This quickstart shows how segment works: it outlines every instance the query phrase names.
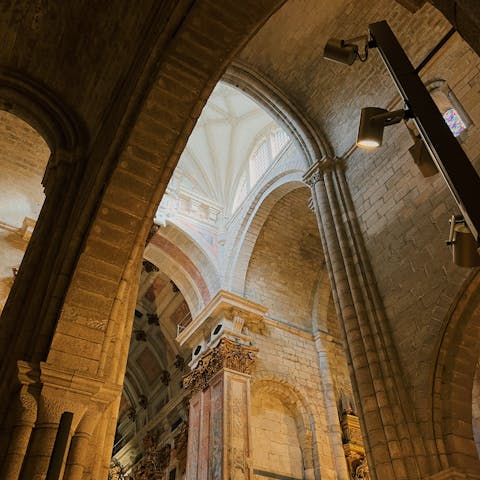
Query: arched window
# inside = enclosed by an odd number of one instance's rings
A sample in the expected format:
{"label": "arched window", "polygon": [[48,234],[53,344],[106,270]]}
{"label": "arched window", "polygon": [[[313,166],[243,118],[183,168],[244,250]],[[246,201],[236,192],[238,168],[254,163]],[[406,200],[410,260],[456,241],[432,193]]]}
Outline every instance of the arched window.
{"label": "arched window", "polygon": [[245,198],[248,192],[248,189],[246,173],[244,172],[241,177],[237,188],[233,202],[232,209],[234,211],[238,208]]}
{"label": "arched window", "polygon": [[249,159],[247,171],[243,172],[237,188],[232,206],[232,212],[238,208],[252,188],[278,157],[289,143],[290,139],[287,133],[280,128],[273,129],[266,135],[262,137],[255,147]]}
{"label": "arched window", "polygon": [[445,121],[456,138],[462,139],[463,134],[468,128],[472,122],[470,118],[458,99],[448,85],[446,81],[442,80],[436,80],[429,83],[427,87],[430,92],[433,99],[440,111]]}
{"label": "arched window", "polygon": [[451,107],[443,113],[443,117],[445,121],[449,127],[455,137],[457,137],[467,128],[464,122],[455,108]]}
{"label": "arched window", "polygon": [[270,137],[272,157],[274,158],[281,152],[283,148],[288,142],[289,138],[285,131],[281,129],[278,129],[272,133]]}
{"label": "arched window", "polygon": [[253,186],[267,169],[269,165],[271,160],[271,156],[269,150],[269,146],[265,138],[256,149],[250,159],[249,165],[250,167],[250,184]]}
{"label": "arched window", "polygon": [[289,141],[289,137],[282,129],[278,128],[278,129],[271,131],[257,146],[250,158],[249,164],[250,174],[250,186],[253,186],[278,156]]}
{"label": "arched window", "polygon": [[15,115],[2,110],[0,114],[0,137],[2,141],[0,152],[0,166],[2,173],[0,177],[0,250],[2,254],[0,258],[0,314],[6,301],[34,228],[45,198],[42,180],[50,155],[50,149],[45,140],[33,127]]}

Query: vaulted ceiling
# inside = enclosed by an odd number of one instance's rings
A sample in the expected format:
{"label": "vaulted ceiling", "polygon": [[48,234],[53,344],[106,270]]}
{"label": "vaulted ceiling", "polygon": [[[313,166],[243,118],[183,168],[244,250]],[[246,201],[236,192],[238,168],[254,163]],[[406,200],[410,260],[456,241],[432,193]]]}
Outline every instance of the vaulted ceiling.
{"label": "vaulted ceiling", "polygon": [[181,185],[196,194],[216,203],[221,207],[228,209],[232,204],[239,177],[247,163],[249,156],[257,141],[261,139],[263,133],[275,126],[274,120],[254,102],[241,92],[221,82],[215,88],[204,109],[190,137],[186,148],[181,157],[170,186]]}

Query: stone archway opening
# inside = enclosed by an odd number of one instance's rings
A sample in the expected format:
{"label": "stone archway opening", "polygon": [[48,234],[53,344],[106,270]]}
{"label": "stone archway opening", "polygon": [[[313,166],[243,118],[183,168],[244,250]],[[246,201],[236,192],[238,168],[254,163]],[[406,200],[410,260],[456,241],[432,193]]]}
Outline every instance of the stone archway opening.
{"label": "stone archway opening", "polygon": [[188,402],[183,388],[182,377],[189,372],[190,351],[179,346],[175,339],[179,325],[188,324],[191,320],[191,311],[183,294],[175,282],[150,261],[144,259],[135,311],[123,391],[120,403],[110,473],[110,477],[114,478],[115,472],[120,472],[125,478],[146,479],[156,475],[179,475],[174,478],[181,478],[185,471],[186,445],[184,438],[188,421]]}
{"label": "stone archway opening", "polygon": [[480,353],[480,346],[477,341],[480,336],[480,274],[476,271],[466,282],[450,312],[447,324],[439,343],[433,386],[433,426],[438,449],[441,453],[441,458],[444,468],[450,468],[467,473],[478,473],[480,466],[478,447],[479,443],[479,422],[480,402],[478,376]]}
{"label": "stone archway opening", "polygon": [[2,173],[0,177],[0,314],[7,299],[42,207],[45,197],[42,184],[42,180],[51,153],[48,145],[42,136],[30,125],[15,115],[6,111],[0,111],[0,166]]}

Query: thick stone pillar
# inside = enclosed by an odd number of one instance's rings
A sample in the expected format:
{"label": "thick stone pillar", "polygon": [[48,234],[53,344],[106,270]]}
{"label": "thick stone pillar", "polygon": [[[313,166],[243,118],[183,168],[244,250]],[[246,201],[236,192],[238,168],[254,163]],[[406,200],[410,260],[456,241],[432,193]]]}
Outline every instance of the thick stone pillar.
{"label": "thick stone pillar", "polygon": [[248,480],[253,479],[250,463],[249,413],[250,405],[250,373],[255,361],[256,350],[245,341],[241,342],[237,339],[222,337],[216,346],[204,353],[191,373],[184,378],[184,387],[191,390],[187,460],[187,480]]}
{"label": "thick stone pillar", "polygon": [[343,331],[352,384],[358,403],[371,477],[378,480],[426,478],[432,470],[433,459],[429,454],[413,420],[411,402],[406,393],[394,346],[390,334],[388,324],[362,239],[344,173],[344,162],[340,159],[324,159],[312,166],[305,176],[305,180],[312,190],[312,200],[317,218],[338,317]]}
{"label": "thick stone pillar", "polygon": [[2,479],[15,480],[43,479],[55,471],[53,478],[62,478],[71,480],[82,479],[85,466],[88,462],[86,455],[90,436],[94,429],[99,412],[104,410],[111,402],[112,397],[118,397],[120,388],[91,377],[55,368],[43,362],[38,365],[18,361],[18,379],[20,386],[17,395],[17,406],[11,413],[8,448],[0,475]]}

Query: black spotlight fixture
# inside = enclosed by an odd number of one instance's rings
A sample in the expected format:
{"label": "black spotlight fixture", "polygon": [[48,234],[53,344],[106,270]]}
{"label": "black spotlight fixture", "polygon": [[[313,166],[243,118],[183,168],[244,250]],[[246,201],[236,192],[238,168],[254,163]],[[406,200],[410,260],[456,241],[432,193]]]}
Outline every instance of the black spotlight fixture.
{"label": "black spotlight fixture", "polygon": [[457,265],[457,266],[469,268],[480,266],[479,246],[465,222],[464,218],[460,215],[452,215],[450,222],[450,229],[449,240],[445,243],[452,248],[453,263]]}
{"label": "black spotlight fixture", "polygon": [[439,173],[438,168],[437,168],[429,151],[424,142],[420,136],[414,136],[414,145],[409,148],[409,152],[422,175],[426,178],[433,176]]}
{"label": "black spotlight fixture", "polygon": [[382,143],[384,127],[398,123],[404,119],[412,117],[408,109],[403,109],[390,112],[384,109],[375,107],[366,107],[361,110],[361,113],[357,138],[356,146],[366,149],[373,149],[379,147]]}
{"label": "black spotlight fixture", "polygon": [[[330,39],[325,46],[323,56],[327,59],[341,64],[352,65],[358,57],[363,62],[367,60],[368,56],[369,41],[367,35],[363,35],[349,40],[342,40],[334,38]],[[363,51],[363,56],[359,52],[360,48],[358,44],[362,45]]]}
{"label": "black spotlight fixture", "polygon": [[[430,58],[434,55],[455,31],[451,29],[419,66],[415,69],[386,21],[369,24],[369,35],[345,41],[331,39],[325,47],[324,58],[345,64],[350,65],[358,58],[362,61],[367,60],[369,49],[376,48],[395,84],[407,108],[407,118],[404,111],[391,112],[371,107],[362,110],[357,145],[364,148],[374,148],[380,146],[383,136],[383,127],[411,117],[421,137],[414,137],[415,144],[409,150],[417,165],[424,176],[431,176],[438,171],[447,185],[462,215],[451,220],[451,230],[448,244],[452,246],[454,261],[457,265],[470,267],[480,265],[480,259],[477,250],[480,245],[480,203],[477,198],[480,191],[480,177],[444,120],[427,89],[419,76],[419,72]],[[364,49],[363,56],[359,54],[362,44]]]}

